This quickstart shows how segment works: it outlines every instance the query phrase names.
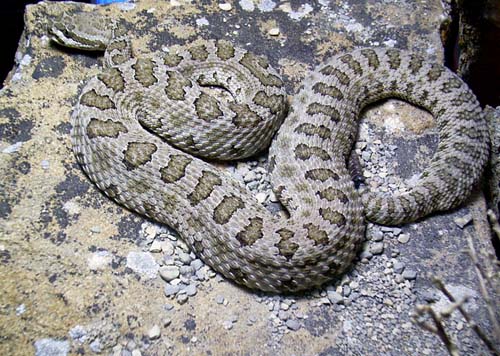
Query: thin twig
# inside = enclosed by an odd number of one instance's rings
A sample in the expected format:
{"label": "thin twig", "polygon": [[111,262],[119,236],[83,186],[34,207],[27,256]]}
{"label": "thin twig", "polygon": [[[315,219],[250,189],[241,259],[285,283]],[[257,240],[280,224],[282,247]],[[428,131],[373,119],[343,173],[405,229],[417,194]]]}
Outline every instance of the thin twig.
{"label": "thin twig", "polygon": [[436,334],[442,341],[446,347],[448,351],[451,356],[459,356],[459,351],[456,345],[448,336],[445,331],[442,321],[442,317],[437,313],[431,307],[427,305],[418,305],[416,310],[418,315],[421,316],[426,313],[430,315],[434,323],[434,325],[429,324],[424,322],[423,320],[419,320],[418,318],[414,318],[414,321],[420,326],[426,330]]}

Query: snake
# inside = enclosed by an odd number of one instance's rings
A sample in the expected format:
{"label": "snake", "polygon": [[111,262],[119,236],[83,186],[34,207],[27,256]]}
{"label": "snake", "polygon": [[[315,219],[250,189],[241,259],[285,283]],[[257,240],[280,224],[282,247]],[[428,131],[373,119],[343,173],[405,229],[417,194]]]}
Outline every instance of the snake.
{"label": "snake", "polygon": [[[134,54],[125,23],[92,13],[78,12],[53,17],[48,30],[51,39],[60,46],[104,52],[104,65],[101,72],[84,83],[71,116],[71,143],[77,160],[90,180],[111,199],[130,210],[176,230],[192,251],[210,267],[236,283],[252,289],[278,293],[295,292],[314,288],[342,275],[352,266],[363,242],[367,221],[389,225],[398,225],[418,220],[435,212],[449,210],[461,204],[479,181],[489,153],[487,123],[475,95],[458,76],[441,64],[413,52],[391,48],[367,47],[337,54],[307,74],[298,91],[291,99],[287,96],[283,80],[265,57],[235,46],[228,40],[198,40],[179,49],[153,53],[138,58]],[[435,153],[416,181],[403,192],[390,193],[355,187],[346,163],[356,139],[360,111],[368,105],[386,98],[398,98],[431,112],[436,122],[439,140]],[[287,216],[277,216],[260,203],[243,184],[213,162],[251,158],[269,147],[269,176],[273,189]]]}

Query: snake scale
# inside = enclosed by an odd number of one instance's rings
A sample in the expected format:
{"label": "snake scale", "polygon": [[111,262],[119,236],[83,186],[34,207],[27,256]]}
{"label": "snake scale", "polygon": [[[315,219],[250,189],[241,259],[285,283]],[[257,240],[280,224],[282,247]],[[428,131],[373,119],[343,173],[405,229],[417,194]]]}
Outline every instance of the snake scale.
{"label": "snake scale", "polygon": [[[365,219],[384,224],[399,224],[415,220],[434,212],[455,207],[465,199],[479,179],[488,156],[487,125],[475,96],[457,76],[443,66],[412,53],[389,48],[365,48],[337,55],[308,74],[289,108],[282,80],[265,58],[235,47],[227,41],[197,41],[184,49],[142,58],[134,58],[126,29],[117,22],[111,22],[94,14],[77,13],[53,19],[49,32],[53,40],[63,46],[105,51],[105,69],[84,85],[72,116],[72,144],[76,158],[92,181],[109,197],[131,210],[174,228],[202,260],[229,279],[253,289],[276,292],[293,292],[317,286],[343,273],[351,264],[364,237]],[[356,190],[345,165],[356,136],[359,113],[366,105],[387,97],[400,98],[428,110],[436,118],[440,142],[431,161],[416,184],[403,193],[395,195]],[[288,218],[275,217],[234,178],[203,159],[228,160],[249,157],[266,148],[271,143],[269,161],[273,189],[289,214]],[[209,87],[221,89],[214,94]]]}

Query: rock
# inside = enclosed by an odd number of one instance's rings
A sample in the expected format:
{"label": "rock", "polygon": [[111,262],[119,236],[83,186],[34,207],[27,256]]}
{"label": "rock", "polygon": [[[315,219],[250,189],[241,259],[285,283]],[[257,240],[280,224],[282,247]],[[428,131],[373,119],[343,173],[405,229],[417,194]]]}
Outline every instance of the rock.
{"label": "rock", "polygon": [[394,263],[393,268],[394,272],[398,274],[401,274],[403,271],[405,267],[405,264],[401,262],[398,261]]}
{"label": "rock", "polygon": [[335,291],[329,291],[328,294],[328,299],[331,303],[336,304],[341,304],[343,303],[343,299],[342,295]]}
{"label": "rock", "polygon": [[377,255],[381,254],[384,250],[384,244],[381,242],[378,242],[370,244],[369,250],[373,255]]}
{"label": "rock", "polygon": [[409,269],[405,269],[402,274],[402,277],[407,280],[415,280],[417,276],[417,272],[415,270]]}
{"label": "rock", "polygon": [[169,284],[166,287],[165,285],[164,292],[165,296],[169,297],[174,295],[178,293],[180,289],[181,288],[177,285],[173,285]]}
{"label": "rock", "polygon": [[221,3],[220,5],[219,3],[219,8],[224,11],[230,11],[232,9],[232,5],[229,3]]}
{"label": "rock", "polygon": [[378,242],[383,241],[384,237],[384,235],[382,231],[376,230],[378,231],[374,231],[372,235],[372,240],[376,242]]}
{"label": "rock", "polygon": [[202,267],[204,266],[204,262],[199,259],[194,259],[190,264],[192,268],[196,271],[197,271]]}
{"label": "rock", "polygon": [[280,29],[278,28],[272,28],[268,31],[269,35],[274,36],[278,36],[280,33]]}
{"label": "rock", "polygon": [[149,249],[149,251],[153,253],[157,253],[162,251],[162,242],[157,240],[154,240]]}
{"label": "rock", "polygon": [[185,264],[190,264],[190,263],[192,259],[191,257],[188,253],[182,252],[179,253],[179,258],[182,263]]}
{"label": "rock", "polygon": [[223,324],[224,329],[228,330],[232,329],[233,326],[233,322],[229,320],[225,320],[224,322],[223,320],[222,326]]}
{"label": "rock", "polygon": [[409,235],[407,234],[400,234],[397,239],[400,243],[405,244],[409,241]]}
{"label": "rock", "polygon": [[163,241],[161,245],[162,252],[166,255],[171,256],[169,255],[173,255],[175,249],[172,243],[173,242],[167,241]]}
{"label": "rock", "polygon": [[159,326],[158,325],[154,325],[148,332],[148,337],[150,340],[154,340],[159,338],[161,334],[161,330]]}
{"label": "rock", "polygon": [[454,218],[454,220],[453,220],[457,226],[458,226],[462,229],[472,221],[472,216],[471,214],[467,214],[461,217]]}
{"label": "rock", "polygon": [[262,204],[263,203],[266,201],[267,195],[267,194],[263,192],[260,192],[256,194],[256,197],[255,195],[257,201]]}
{"label": "rock", "polygon": [[47,339],[41,339],[34,342],[35,352],[35,356],[65,356],[69,353],[70,345],[68,341],[64,341],[60,340],[45,338]]}
{"label": "rock", "polygon": [[183,304],[187,302],[188,298],[189,297],[185,294],[180,294],[178,295],[177,296],[177,302],[182,305]]}
{"label": "rock", "polygon": [[91,350],[95,353],[100,353],[102,351],[102,347],[99,338],[96,338],[91,342],[89,346]]}
{"label": "rock", "polygon": [[175,266],[162,266],[164,267],[160,267],[159,271],[161,278],[168,282],[169,282],[178,277],[180,273],[179,267]]}
{"label": "rock", "polygon": [[288,329],[295,331],[299,330],[301,326],[300,324],[297,320],[293,319],[288,319],[285,323]]}
{"label": "rock", "polygon": [[224,296],[220,295],[217,295],[215,298],[215,302],[218,304],[223,304],[225,299]]}
{"label": "rock", "polygon": [[158,272],[159,266],[151,254],[147,252],[136,252],[132,251],[127,256],[127,262],[126,266],[131,269],[138,274],[149,279],[156,278]]}
{"label": "rock", "polygon": [[196,295],[197,291],[196,285],[192,284],[190,284],[184,289],[186,293],[188,296],[192,296]]}

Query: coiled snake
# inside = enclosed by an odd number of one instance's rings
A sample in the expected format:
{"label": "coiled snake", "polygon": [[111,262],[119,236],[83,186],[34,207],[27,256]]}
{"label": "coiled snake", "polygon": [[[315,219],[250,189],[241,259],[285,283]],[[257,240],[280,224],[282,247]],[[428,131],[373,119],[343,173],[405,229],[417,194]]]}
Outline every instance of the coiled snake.
{"label": "coiled snake", "polygon": [[[339,55],[318,67],[305,78],[299,92],[294,97],[287,117],[287,102],[282,80],[266,59],[235,47],[227,41],[199,41],[176,53],[155,54],[148,58],[134,58],[125,28],[98,16],[81,13],[54,18],[50,29],[51,39],[64,46],[105,51],[105,69],[84,85],[72,117],[72,141],[74,153],[87,175],[106,195],[133,211],[175,228],[190,247],[203,261],[228,278],[252,288],[276,292],[298,291],[319,285],[344,272],[350,265],[363,239],[365,219],[384,224],[399,224],[418,219],[434,211],[445,210],[460,204],[467,196],[480,176],[488,155],[487,125],[475,96],[457,76],[441,65],[408,52],[387,48],[366,48]],[[436,153],[416,184],[407,192],[396,196],[356,191],[346,167],[346,161],[355,138],[359,111],[368,104],[387,97],[397,97],[427,109],[437,120],[439,143]],[[288,219],[274,217],[233,177],[194,155],[209,159],[224,160],[248,157],[268,146],[278,129],[269,151],[271,179],[274,190],[290,215]],[[209,86],[222,88],[231,98],[223,100],[204,89]]]}

